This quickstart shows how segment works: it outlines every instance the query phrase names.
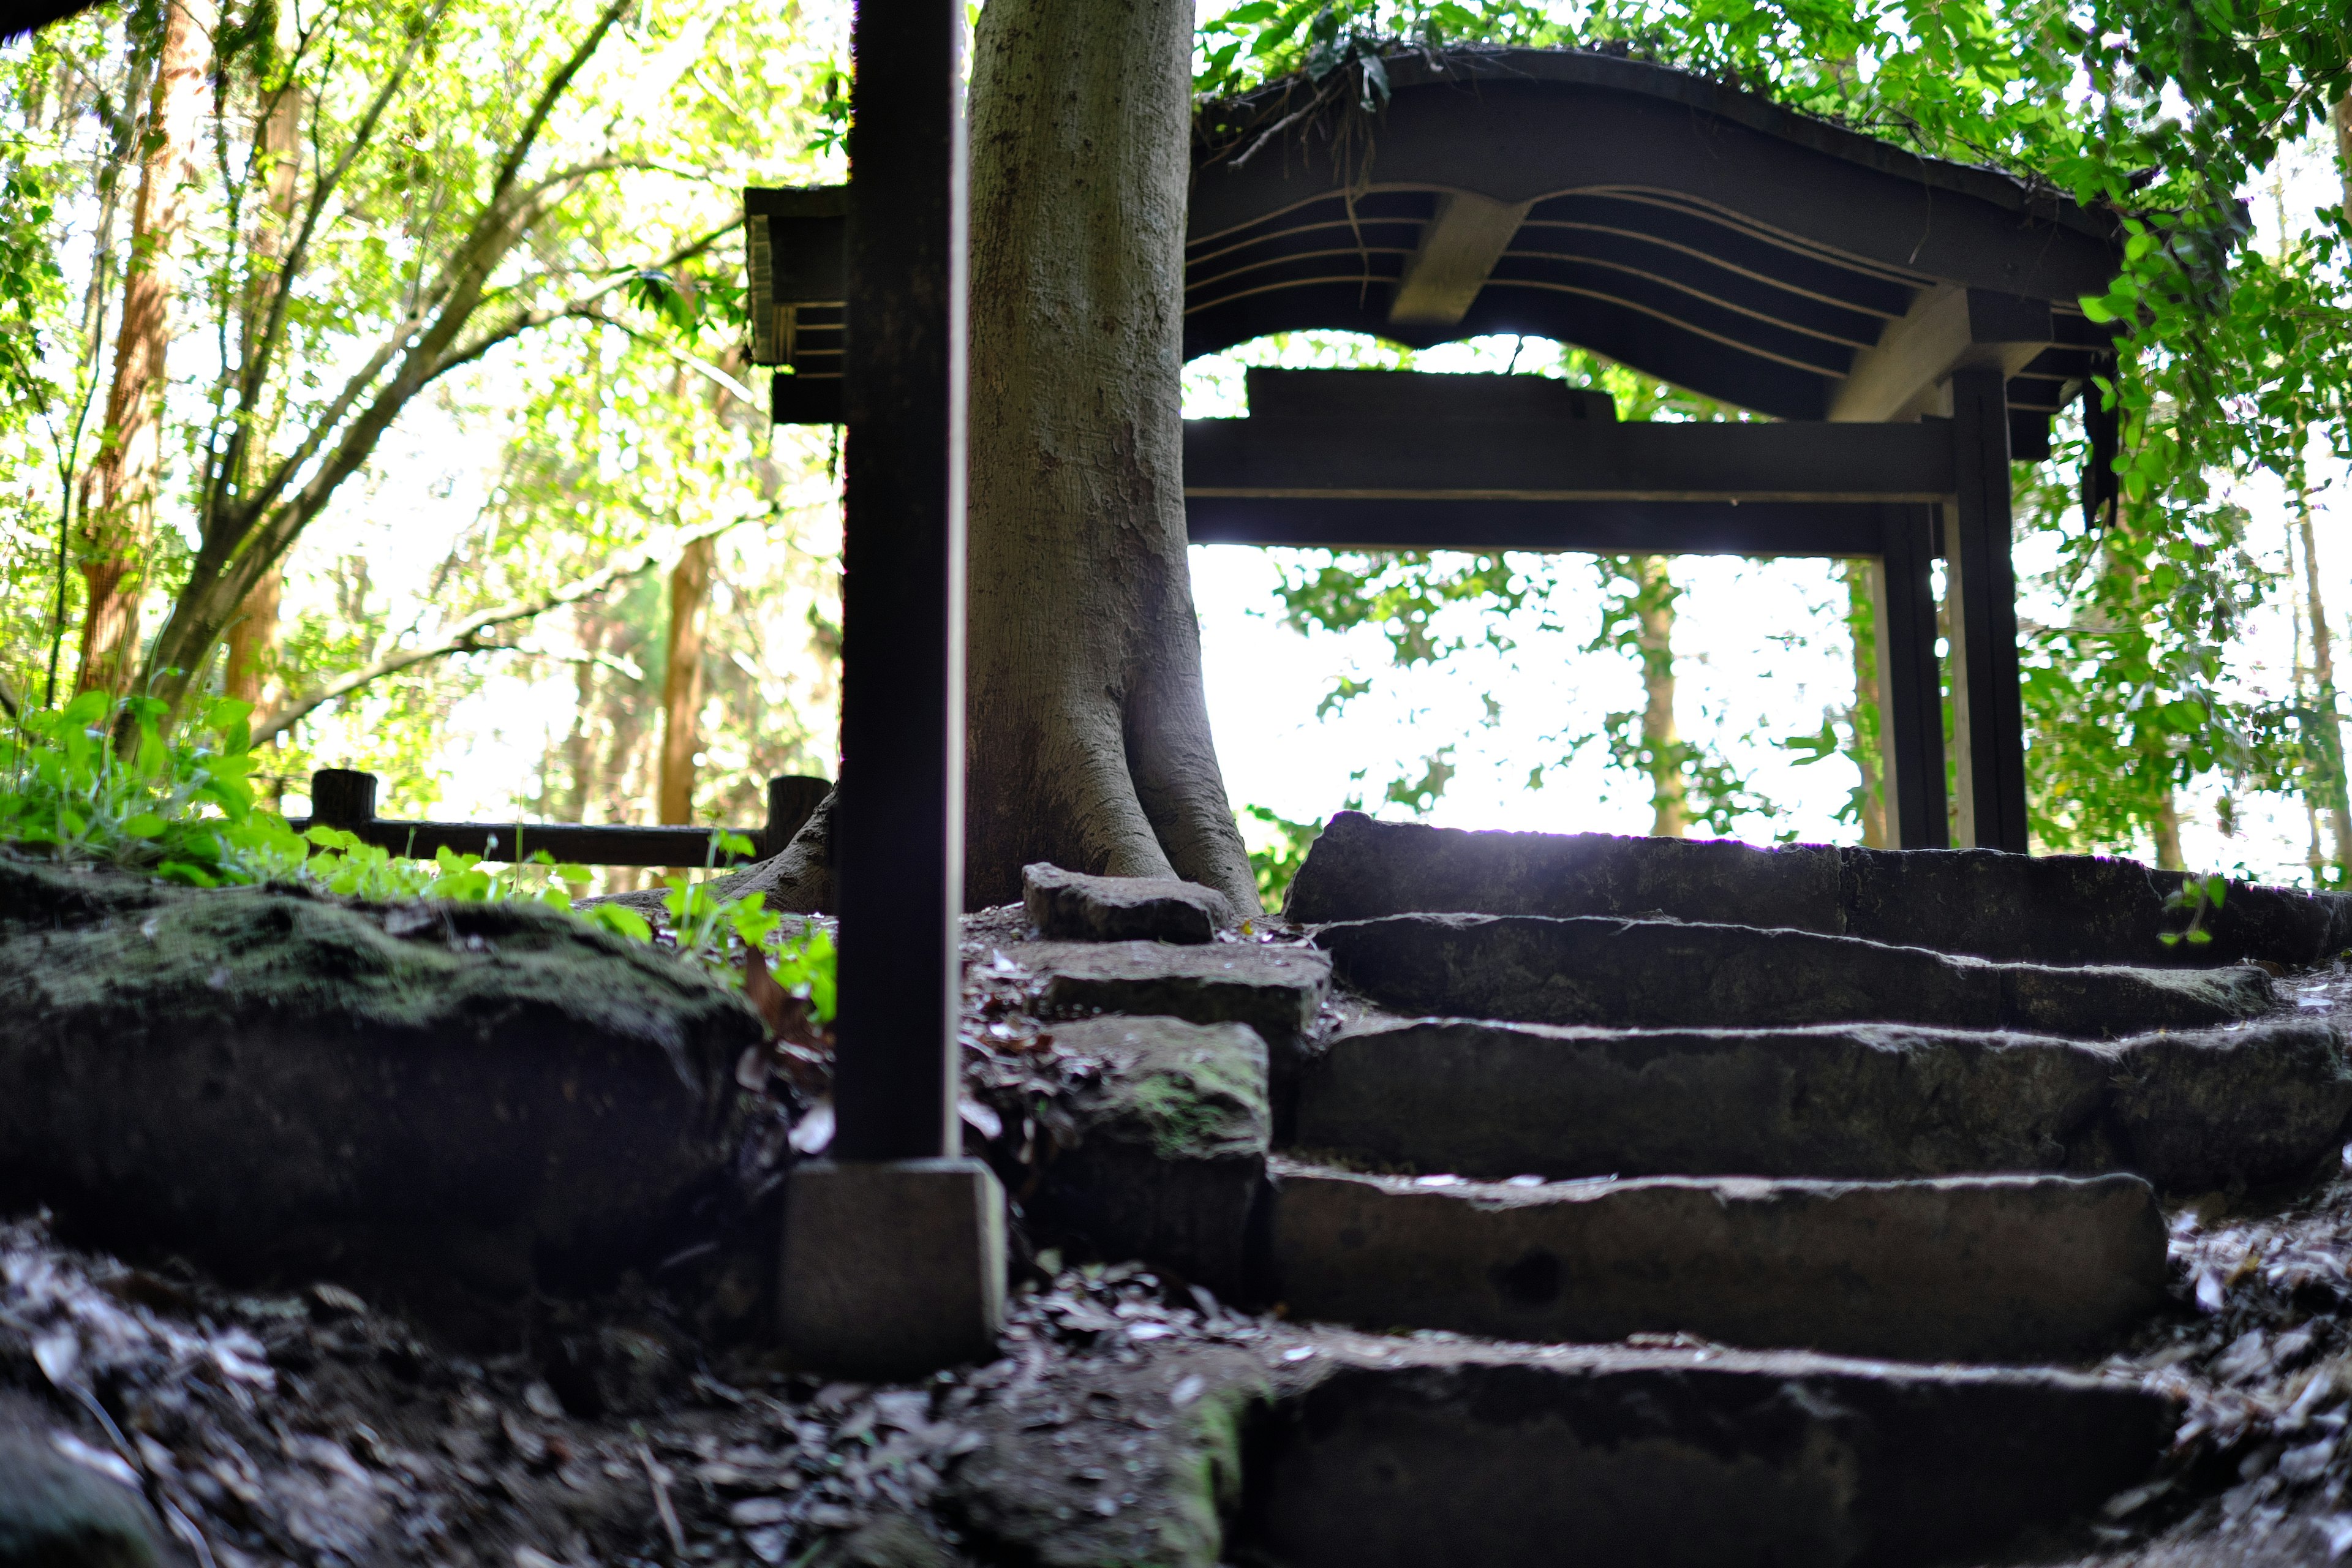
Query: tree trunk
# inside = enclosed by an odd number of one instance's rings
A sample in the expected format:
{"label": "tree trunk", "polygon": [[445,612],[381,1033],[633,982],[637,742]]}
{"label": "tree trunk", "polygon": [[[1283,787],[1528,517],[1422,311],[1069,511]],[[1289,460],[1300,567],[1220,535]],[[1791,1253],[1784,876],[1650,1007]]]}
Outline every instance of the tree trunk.
{"label": "tree trunk", "polygon": [[265,701],[265,691],[274,672],[283,583],[282,572],[274,568],[257,584],[240,606],[239,616],[228,634],[224,686],[226,696],[254,705],[257,719],[269,704]]}
{"label": "tree trunk", "polygon": [[2352,211],[2352,95],[2348,95],[2336,104],[2333,118],[2339,163],[2339,174],[2347,209]]}
{"label": "tree trunk", "polygon": [[1675,712],[1675,689],[1672,647],[1675,591],[1664,556],[1633,557],[1638,585],[1635,605],[1639,620],[1637,641],[1642,659],[1645,700],[1642,733],[1652,778],[1654,810],[1653,837],[1684,837],[1687,830],[1685,781],[1683,767],[1684,752]]}
{"label": "tree trunk", "polygon": [[658,819],[662,824],[690,824],[703,687],[704,625],[716,541],[706,537],[688,544],[671,572],[669,582],[670,614],[667,637],[663,697],[663,728],[656,791]]}
{"label": "tree trunk", "polygon": [[2301,497],[2298,523],[2305,580],[2304,584],[2315,689],[2312,704],[2324,761],[2320,786],[2333,840],[2335,863],[2339,867],[2352,866],[2352,789],[2347,789],[2342,729],[2333,670],[2332,638],[2323,598],[2315,529],[2307,497]]}
{"label": "tree trunk", "polygon": [[2186,865],[2180,843],[2179,816],[2175,793],[2168,786],[2160,795],[2152,827],[2158,868],[2167,870],[2186,870]]}
{"label": "tree trunk", "polygon": [[1870,563],[1852,559],[1843,564],[1849,594],[1848,624],[1852,636],[1854,697],[1850,721],[1855,741],[1853,759],[1860,774],[1859,821],[1864,847],[1880,848],[1892,847],[1888,829],[1880,726],[1887,722],[1887,716],[1880,710],[1876,636]]}
{"label": "tree trunk", "polygon": [[181,187],[194,175],[191,164],[209,56],[210,17],[194,15],[192,0],[169,0],[138,195],[100,455],[85,478],[80,568],[87,590],[79,652],[79,689],[126,690],[135,664],[139,614],[154,529],[154,508],[162,468],[161,416],[170,334],[171,290],[167,271],[171,249],[184,219]]}
{"label": "tree trunk", "polygon": [[1177,0],[994,0],[979,20],[971,87],[971,391],[966,901],[975,908],[1018,899],[1022,864],[1044,859],[1083,872],[1139,877],[1182,876],[1221,889],[1244,911],[1259,909],[1254,877],[1226,797],[1209,731],[1186,550],[1180,402],[1183,245],[1190,172],[1191,6]]}
{"label": "tree trunk", "polygon": [[[244,305],[243,342],[250,343],[283,281],[280,271],[288,227],[293,216],[299,163],[300,92],[289,81],[269,105],[261,127],[261,151],[268,161],[263,176],[267,201],[255,216],[248,237],[249,263]],[[265,689],[274,672],[284,579],[282,566],[273,566],[244,598],[227,637],[224,688],[228,697],[263,708]],[[281,52],[290,51],[295,42],[291,6],[278,10],[276,43]],[[253,446],[257,455],[268,451],[267,439],[257,436]],[[247,416],[260,420],[262,411],[251,410]]]}

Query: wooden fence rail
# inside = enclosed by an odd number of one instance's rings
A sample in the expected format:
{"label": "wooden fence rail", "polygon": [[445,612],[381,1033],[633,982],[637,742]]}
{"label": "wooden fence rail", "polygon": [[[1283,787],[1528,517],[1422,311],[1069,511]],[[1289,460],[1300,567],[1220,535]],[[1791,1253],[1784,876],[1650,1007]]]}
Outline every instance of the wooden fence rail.
{"label": "wooden fence rail", "polygon": [[[543,850],[558,862],[601,866],[699,868],[710,863],[710,826],[593,825],[522,822],[446,822],[387,819],[376,816],[379,777],[370,772],[326,768],[313,773],[311,784],[312,816],[289,821],[298,833],[316,825],[342,829],[398,857],[432,858],[441,847],[494,861],[518,862]],[[733,829],[753,841],[751,857],[720,853],[714,863],[724,866],[772,856],[787,845],[833,787],[829,780],[809,775],[781,775],[768,781],[767,820],[761,827]]]}

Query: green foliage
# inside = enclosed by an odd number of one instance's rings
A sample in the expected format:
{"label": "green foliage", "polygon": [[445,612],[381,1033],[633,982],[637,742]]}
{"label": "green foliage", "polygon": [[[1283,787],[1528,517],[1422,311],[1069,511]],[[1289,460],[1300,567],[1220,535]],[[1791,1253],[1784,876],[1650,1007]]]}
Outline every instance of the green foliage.
{"label": "green foliage", "polygon": [[[118,706],[105,693],[90,691],[59,710],[25,713],[15,733],[0,741],[0,841],[68,862],[108,865],[198,888],[256,880],[256,868],[293,837],[281,822],[256,810],[247,776],[253,767],[245,734],[246,704],[224,700],[210,704],[193,724],[200,738],[184,744],[162,734],[163,704],[136,697]],[[118,725],[129,742],[118,745]]]}
{"label": "green foliage", "polygon": [[[173,629],[163,665],[215,691],[222,664],[206,639],[235,622],[236,590],[289,541],[281,638],[261,665],[259,794],[267,801],[323,763],[382,772],[400,809],[426,811],[456,784],[484,784],[453,715],[504,677],[578,689],[576,705],[538,700],[556,729],[514,808],[590,821],[648,815],[666,605],[658,581],[621,584],[585,604],[452,637],[449,628],[487,609],[531,605],[651,540],[741,521],[714,563],[698,806],[717,820],[755,819],[770,773],[831,771],[834,481],[823,437],[770,430],[764,376],[741,358],[740,188],[839,179],[839,147],[810,146],[808,132],[845,109],[839,16],[692,1],[654,8],[568,0],[552,7],[486,0],[412,12],[232,0],[222,7],[184,232],[166,261],[175,339],[153,597],[211,605],[218,625]],[[153,63],[154,7],[97,11],[44,29],[0,59],[0,702],[44,698],[56,640],[71,641],[82,590],[78,497],[102,440],[104,387]],[[282,109],[297,122],[291,163],[265,145],[264,126]],[[19,395],[7,350],[26,342],[43,395]],[[315,710],[305,700],[371,668],[381,679]],[[69,647],[57,685],[73,689]]]}
{"label": "green foliage", "polygon": [[2185,942],[2192,946],[2210,944],[2212,933],[2204,928],[2204,919],[2209,911],[2219,911],[2224,905],[2227,890],[2226,879],[2217,875],[2189,878],[2179,889],[2168,897],[2164,906],[2167,910],[2188,910],[2190,922],[2183,931],[2161,932],[2158,940],[2168,948]]}
{"label": "green foliage", "polygon": [[[834,948],[829,936],[811,921],[789,940],[761,893],[726,899],[681,875],[668,878],[662,930],[625,906],[602,902],[573,911],[573,891],[590,880],[587,867],[555,862],[544,852],[499,869],[443,846],[431,863],[394,857],[385,848],[322,824],[298,837],[278,815],[257,806],[247,779],[253,767],[243,702],[216,700],[166,735],[163,703],[144,697],[115,701],[91,691],[58,710],[28,713],[0,747],[0,844],[72,863],[103,865],[196,888],[287,882],[377,903],[418,898],[469,902],[525,901],[572,912],[618,936],[666,945],[722,984],[740,988],[747,958],[760,952],[786,991],[807,1001],[817,1023],[829,1022],[835,1006]],[[749,839],[723,832],[711,834],[709,857],[751,854]]]}
{"label": "green foliage", "polygon": [[1292,821],[1262,805],[1248,805],[1236,814],[1247,848],[1262,903],[1268,909],[1279,910],[1314,841],[1322,834],[1321,821]]}

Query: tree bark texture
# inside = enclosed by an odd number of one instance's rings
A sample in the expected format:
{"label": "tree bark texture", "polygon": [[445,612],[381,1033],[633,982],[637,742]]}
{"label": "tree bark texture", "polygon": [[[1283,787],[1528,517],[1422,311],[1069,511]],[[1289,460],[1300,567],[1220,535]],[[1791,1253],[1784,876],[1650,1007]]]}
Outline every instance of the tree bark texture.
{"label": "tree bark texture", "polygon": [[1020,898],[1022,864],[1041,859],[1095,875],[1186,878],[1219,889],[1246,911],[1260,908],[1254,878],[1227,801],[1208,724],[1186,550],[1180,401],[1183,244],[1190,167],[1191,7],[1178,0],[993,0],[978,22],[971,93],[971,391],[966,900],[975,909]]}
{"label": "tree bark texture", "polygon": [[1683,766],[1685,752],[1676,724],[1672,643],[1676,593],[1664,556],[1633,557],[1638,585],[1635,604],[1645,698],[1642,733],[1652,777],[1654,809],[1653,836],[1680,837],[1687,836],[1686,785]]}
{"label": "tree bark texture", "polygon": [[274,568],[257,583],[240,606],[238,617],[227,637],[224,688],[226,696],[254,705],[257,719],[268,705],[264,700],[275,668],[283,584],[283,572]]}
{"label": "tree bark texture", "polygon": [[2159,796],[2152,829],[2158,868],[2166,870],[2186,870],[2186,865],[2180,840],[2180,825],[2175,791],[2167,786]]}
{"label": "tree bark texture", "polygon": [[[244,302],[244,341],[250,342],[282,285],[281,267],[288,227],[293,218],[299,162],[300,93],[290,80],[269,100],[261,129],[262,149],[269,161],[264,177],[266,200],[254,217],[247,242],[250,258]],[[282,566],[273,566],[243,598],[227,636],[224,684],[225,695],[254,705],[258,718],[276,663],[284,580]],[[297,43],[290,6],[278,12],[276,41],[280,52],[290,53]],[[257,438],[257,448],[266,448],[266,439]]]}
{"label": "tree bark texture", "polygon": [[171,319],[170,252],[185,217],[181,187],[194,177],[192,160],[210,51],[210,16],[198,16],[191,0],[171,0],[167,6],[138,194],[100,454],[86,476],[80,563],[87,595],[79,647],[79,689],[126,690],[135,664],[140,607],[154,528],[154,508],[162,467],[161,420]]}
{"label": "tree bark texture", "polygon": [[1843,563],[1849,595],[1848,624],[1851,630],[1855,686],[1851,722],[1854,732],[1853,760],[1860,774],[1859,825],[1864,847],[1895,847],[1889,836],[1885,782],[1885,766],[1881,737],[1889,720],[1879,705],[1878,637],[1871,584],[1872,566],[1867,561],[1849,560]]}
{"label": "tree bark texture", "polygon": [[2311,705],[2324,761],[2320,789],[2333,838],[2335,863],[2340,867],[2352,867],[2352,787],[2347,787],[2343,739],[2333,662],[2333,640],[2325,606],[2314,521],[2307,494],[2299,496],[2299,531],[2305,574],[2304,592],[2315,689]]}
{"label": "tree bark texture", "polygon": [[681,825],[691,823],[699,715],[704,687],[702,663],[705,640],[705,617],[715,553],[715,540],[706,537],[688,544],[669,574],[670,614],[667,637],[663,693],[663,726],[656,789],[658,819],[662,824]]}

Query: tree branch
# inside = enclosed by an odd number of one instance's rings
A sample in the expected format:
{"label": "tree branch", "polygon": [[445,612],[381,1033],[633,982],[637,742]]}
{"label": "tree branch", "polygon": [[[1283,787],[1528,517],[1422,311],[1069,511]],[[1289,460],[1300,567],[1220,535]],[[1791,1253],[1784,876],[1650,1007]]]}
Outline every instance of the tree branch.
{"label": "tree branch", "polygon": [[617,583],[671,563],[691,544],[717,536],[748,519],[740,518],[668,539],[662,545],[537,595],[489,606],[443,626],[429,644],[395,651],[334,679],[308,695],[253,718],[248,728],[256,746],[278,736],[322,706],[373,682],[433,659],[512,646],[484,643],[481,635],[492,628],[527,619],[596,595]]}

